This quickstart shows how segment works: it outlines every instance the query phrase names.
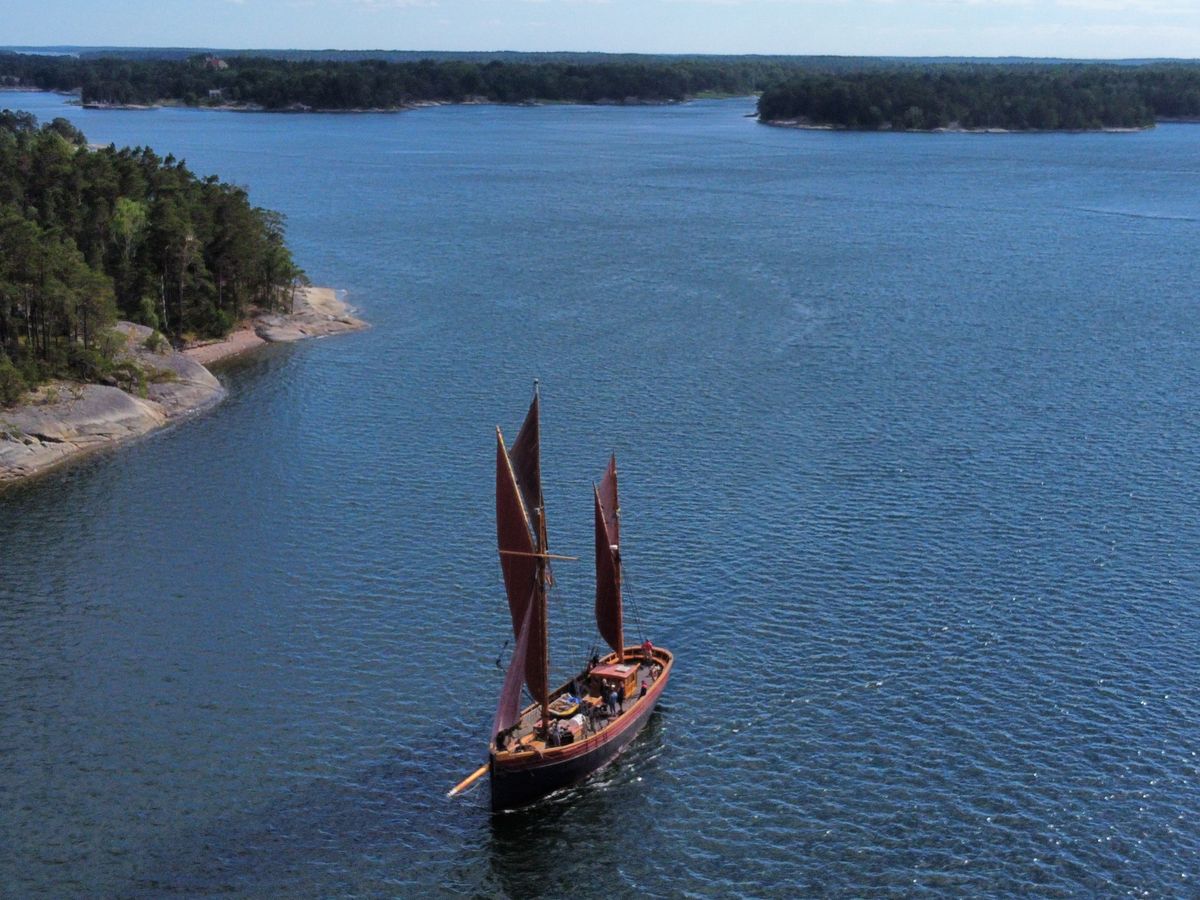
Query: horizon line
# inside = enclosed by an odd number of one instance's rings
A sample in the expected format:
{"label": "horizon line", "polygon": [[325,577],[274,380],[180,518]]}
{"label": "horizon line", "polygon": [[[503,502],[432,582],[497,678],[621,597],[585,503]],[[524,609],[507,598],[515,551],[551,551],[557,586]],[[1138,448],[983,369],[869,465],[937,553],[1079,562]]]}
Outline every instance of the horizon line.
{"label": "horizon line", "polygon": [[313,47],[241,47],[202,45],[12,44],[0,45],[0,52],[22,53],[30,51],[167,51],[224,52],[242,54],[258,52],[281,53],[338,53],[371,54],[375,53],[509,55],[546,56],[567,54],[585,56],[702,57],[756,57],[788,59],[899,60],[926,60],[1036,61],[1129,63],[1166,62],[1192,63],[1200,62],[1200,57],[1146,56],[1111,57],[1097,56],[1039,56],[1015,53],[991,55],[953,54],[901,54],[732,52],[703,50],[687,51],[656,51],[590,50],[440,49]]}

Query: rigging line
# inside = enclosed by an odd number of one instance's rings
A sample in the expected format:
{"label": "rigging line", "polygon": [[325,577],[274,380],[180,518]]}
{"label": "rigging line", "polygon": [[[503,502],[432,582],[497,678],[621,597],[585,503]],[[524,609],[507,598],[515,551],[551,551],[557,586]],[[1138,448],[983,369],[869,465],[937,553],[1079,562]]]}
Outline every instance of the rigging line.
{"label": "rigging line", "polygon": [[494,663],[498,669],[502,669],[501,662],[505,650],[508,648],[511,638],[505,640]]}
{"label": "rigging line", "polygon": [[571,647],[577,667],[580,658],[577,654],[586,640],[582,616],[582,609],[581,605],[573,603],[568,603],[571,609],[569,618],[571,622]]}
{"label": "rigging line", "polygon": [[[643,642],[646,638],[645,631],[640,616],[640,612],[635,591],[629,589],[628,593],[634,616],[634,620],[637,626],[639,637],[639,643]],[[628,574],[622,565],[622,580],[623,588],[632,588]],[[627,592],[623,589],[623,594]]]}
{"label": "rigging line", "polygon": [[555,596],[558,603],[557,608],[562,610],[564,630],[569,633],[564,643],[568,654],[571,658],[568,664],[570,676],[572,680],[578,673],[580,666],[578,662],[578,657],[574,655],[582,638],[582,628],[579,618],[579,611],[569,599],[561,598],[556,585]]}
{"label": "rigging line", "polygon": [[598,637],[599,633],[594,611],[595,607],[595,593],[593,584],[592,590],[583,594],[585,599],[580,603],[578,630],[577,634],[578,646],[581,653],[581,666],[585,667],[593,652],[591,645],[595,643],[596,638],[589,636],[588,630],[590,625],[592,633]]}
{"label": "rigging line", "polygon": [[[589,636],[587,630],[589,619],[594,619],[586,603],[581,603],[578,612],[576,625],[577,629],[575,633],[576,649],[579,654],[578,658],[580,667],[584,669],[591,655],[589,644],[594,642]],[[593,631],[597,631],[597,627],[593,620],[591,623]]]}
{"label": "rigging line", "polygon": [[[574,628],[574,612],[569,599],[564,596],[559,596],[557,599],[558,603],[556,608],[559,610],[562,618],[562,626],[569,633],[563,636],[567,639],[561,641],[560,646],[565,646],[569,654],[572,641],[569,632],[572,632]],[[556,679],[557,684],[561,679]]]}
{"label": "rigging line", "polygon": [[[576,612],[574,628],[575,628],[575,652],[586,652],[584,645],[588,642],[587,631],[587,618],[586,607],[581,600],[580,607]],[[587,655],[582,656],[576,656],[576,660],[587,660]]]}
{"label": "rigging line", "polygon": [[[553,593],[556,605],[554,609],[562,611],[564,629],[569,633],[573,635],[575,629],[574,614],[572,609],[572,605],[567,599],[562,599],[556,584]],[[569,636],[566,642],[570,651],[571,639]],[[573,661],[570,665],[573,671],[574,666]],[[558,683],[557,677],[553,682]]]}
{"label": "rigging line", "polygon": [[590,659],[603,644],[604,642],[599,630],[598,624],[593,623],[593,631],[590,640],[590,645],[587,650],[585,658],[590,662]]}

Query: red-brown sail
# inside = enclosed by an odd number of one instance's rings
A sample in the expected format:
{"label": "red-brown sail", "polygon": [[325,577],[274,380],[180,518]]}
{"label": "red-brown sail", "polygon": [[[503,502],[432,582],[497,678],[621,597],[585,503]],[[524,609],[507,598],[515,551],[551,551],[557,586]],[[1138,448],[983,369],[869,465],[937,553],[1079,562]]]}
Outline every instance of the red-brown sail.
{"label": "red-brown sail", "polygon": [[530,628],[534,604],[529,602],[526,611],[506,674],[493,722],[492,731],[492,738],[509,729],[518,722],[520,715],[521,684],[524,679]]}
{"label": "red-brown sail", "polygon": [[[540,473],[540,401],[539,396],[536,391],[521,428],[509,454],[517,483],[521,491],[528,514],[542,516],[543,502]],[[534,529],[535,540],[540,540],[544,523],[538,525]],[[543,546],[540,551],[546,552]]]}
{"label": "red-brown sail", "polygon": [[595,615],[599,633],[618,655],[618,660],[623,659],[623,634],[619,537],[619,513],[616,465],[614,454],[600,483],[595,489],[595,525],[596,581]]}
{"label": "red-brown sail", "polygon": [[[653,647],[648,656],[636,652],[624,658],[619,514],[615,456],[594,490],[597,581],[596,618],[603,638],[616,650],[581,673],[548,693],[547,594],[551,582],[540,473],[539,400],[535,397],[510,454],[497,428],[497,531],[501,562],[516,642],[493,719],[488,763],[459,783],[450,794],[460,793],[486,773],[491,783],[492,807],[496,811],[526,807],[552,792],[573,785],[609,763],[633,740],[650,718],[670,676],[675,658],[666,648]],[[570,713],[568,695],[582,693],[590,707],[619,682],[628,696],[618,713],[589,722],[574,716],[553,726],[550,716]],[[526,682],[541,709],[521,710],[521,681]],[[557,700],[552,711],[549,698]]]}
{"label": "red-brown sail", "polygon": [[529,635],[524,667],[526,683],[532,695],[545,707],[548,701],[548,668],[546,589],[548,578],[545,525],[541,507],[539,447],[538,397],[536,393],[511,454],[506,450],[501,432],[497,427],[497,460],[496,487],[498,548],[509,604],[514,636],[519,637],[529,611]]}
{"label": "red-brown sail", "polygon": [[[547,528],[540,472],[540,397],[535,383],[535,393],[525,419],[509,453],[514,475],[523,499],[533,535],[535,546],[540,554],[548,553]],[[548,560],[542,560],[542,576],[546,586],[553,586],[554,580]]]}

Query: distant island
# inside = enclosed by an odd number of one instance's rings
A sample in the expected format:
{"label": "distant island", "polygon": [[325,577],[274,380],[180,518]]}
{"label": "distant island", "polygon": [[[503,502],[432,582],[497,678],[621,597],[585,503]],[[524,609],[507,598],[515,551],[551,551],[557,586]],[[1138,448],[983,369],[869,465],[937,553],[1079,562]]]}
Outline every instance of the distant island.
{"label": "distant island", "polygon": [[759,120],[767,124],[874,131],[880,130],[1049,131],[1121,130],[1151,128],[1157,120],[1184,120],[1200,117],[1200,66],[1192,64],[1159,64],[1139,66],[1061,64],[1008,66],[956,65],[834,73],[800,73],[764,91],[758,101]]}
{"label": "distant island", "polygon": [[272,110],[362,111],[403,109],[435,103],[489,102],[656,103],[677,101],[701,95],[750,95],[782,80],[795,66],[752,58],[730,61],[695,58],[658,61],[610,61],[585,63],[562,61],[521,62],[446,60],[391,62],[380,59],[346,60],[200,55],[185,59],[49,56],[0,53],[0,85],[80,92],[85,106],[151,106],[167,104]]}
{"label": "distant island", "polygon": [[141,433],[220,400],[223,390],[202,364],[267,341],[290,340],[364,327],[330,291],[310,287],[285,244],[282,215],[253,206],[244,190],[211,177],[199,178],[173,157],[160,158],[149,149],[88,149],[86,137],[64,118],[40,126],[31,114],[4,110],[0,112],[0,482],[33,473],[78,452]]}
{"label": "distant island", "polygon": [[765,124],[864,130],[1068,131],[1148,128],[1157,121],[1200,119],[1200,64],[1163,61],[1096,62],[825,57],[592,54],[447,53],[306,51],[198,52],[181,50],[111,49],[63,54],[0,52],[0,87],[78,92],[85,106],[132,108],[174,105],[228,109],[288,111],[394,111],[441,103],[670,103],[699,97],[759,94],[758,117]]}

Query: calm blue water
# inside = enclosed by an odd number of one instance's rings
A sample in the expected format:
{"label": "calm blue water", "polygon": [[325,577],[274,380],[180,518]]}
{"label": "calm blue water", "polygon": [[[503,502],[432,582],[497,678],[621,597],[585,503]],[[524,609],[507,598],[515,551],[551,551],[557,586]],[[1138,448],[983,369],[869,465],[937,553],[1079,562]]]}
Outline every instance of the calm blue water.
{"label": "calm blue water", "polygon": [[[1196,261],[1200,246],[1200,128],[1175,125],[1136,135],[950,136],[805,133],[756,126],[747,100],[658,108],[444,108],[375,117],[80,111],[52,95],[0,94],[0,104],[71,117],[95,143],[146,144],[249,187],[257,203],[286,212],[297,257],[316,283],[341,287],[376,327],[365,334],[272,349],[223,370],[231,398],[212,413],[0,497],[0,894],[390,896],[416,892],[479,895],[1195,895],[1200,874],[1200,515],[1200,381]],[[453,803],[444,792],[483,760],[507,619],[493,544],[493,424],[515,434],[536,375],[542,379],[544,465],[552,545],[588,556],[592,480],[615,449],[622,467],[624,556],[644,633],[679,654],[678,674],[646,735],[596,782],[526,814],[490,819],[485,786]],[[564,675],[591,644],[589,564],[559,565],[552,655]]]}

